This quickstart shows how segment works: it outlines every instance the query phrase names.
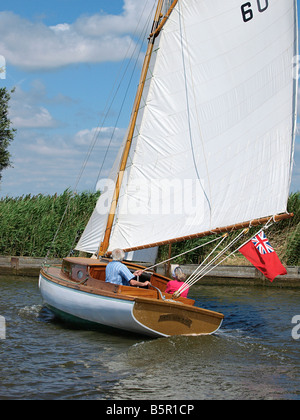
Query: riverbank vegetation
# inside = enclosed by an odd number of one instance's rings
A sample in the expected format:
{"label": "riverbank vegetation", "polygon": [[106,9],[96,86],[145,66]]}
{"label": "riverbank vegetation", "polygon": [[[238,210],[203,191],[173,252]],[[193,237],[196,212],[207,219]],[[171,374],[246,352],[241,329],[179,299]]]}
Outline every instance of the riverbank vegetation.
{"label": "riverbank vegetation", "polygon": [[44,195],[40,194],[35,196],[28,195],[16,198],[4,198],[0,200],[0,216],[1,220],[0,233],[0,255],[43,257],[48,254],[52,257],[60,257],[67,256],[74,246],[76,240],[82,232],[96,204],[99,194],[95,193],[84,192],[80,194],[73,194],[70,190],[66,190],[62,195]]}
{"label": "riverbank vegetation", "polygon": [[[62,195],[40,195],[34,196],[28,195],[16,198],[1,198],[0,203],[0,255],[39,257],[47,256],[60,258],[69,255],[83,231],[96,204],[99,193],[84,192],[79,194],[74,194],[67,189]],[[288,203],[288,211],[294,213],[294,217],[271,226],[266,232],[267,237],[284,264],[291,265],[300,265],[300,191],[290,195]],[[182,264],[197,263],[201,262],[214,247],[215,243],[189,253],[175,260],[176,263]],[[214,236],[187,241],[172,245],[171,254],[174,256],[211,240]],[[227,260],[225,264],[244,265],[249,265],[247,260],[238,252]],[[159,254],[160,261],[167,259],[170,251],[169,246],[160,247]],[[254,226],[249,233],[254,235],[258,228]],[[232,232],[231,238],[237,233]],[[241,244],[245,241],[243,237]]]}

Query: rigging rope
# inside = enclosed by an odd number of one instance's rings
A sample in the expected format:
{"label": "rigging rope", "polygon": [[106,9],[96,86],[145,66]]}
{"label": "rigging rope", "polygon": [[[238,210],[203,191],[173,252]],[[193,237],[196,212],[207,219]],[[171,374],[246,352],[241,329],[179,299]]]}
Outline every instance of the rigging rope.
{"label": "rigging rope", "polygon": [[[223,258],[214,265],[213,264],[223,256],[228,250],[230,248],[244,235],[248,233],[250,228],[247,228],[242,231],[227,245],[210,261],[204,266],[203,265],[214,252],[228,236],[228,234],[224,235],[223,239],[221,241],[210,253],[205,259],[194,271],[191,275],[173,295],[174,298],[178,298],[184,291],[188,289],[209,273],[215,268],[222,264],[226,259],[230,257],[237,251],[245,245],[249,240],[248,238],[242,245],[240,245],[233,251],[228,255]],[[262,230],[267,229],[274,223],[274,219],[275,218],[271,217],[264,226],[257,231],[253,236],[253,237],[259,234]]]}
{"label": "rigging rope", "polygon": [[[231,256],[249,241],[249,239],[246,241],[236,249],[226,256],[215,265],[213,267],[213,263],[217,261],[221,257],[237,242],[239,241],[242,236],[248,233],[251,226],[250,222],[250,226],[242,231],[214,257],[212,259],[208,264],[204,266],[205,263],[209,258],[225,240],[229,236],[228,232],[221,237],[217,237],[205,243],[165,260],[161,262],[146,268],[143,272],[151,271],[155,268],[166,263],[182,256],[219,240],[220,241],[203,261],[194,271],[188,279],[188,280],[184,282],[177,292],[174,293],[173,297],[179,297],[182,292],[183,292],[192,286],[227,259]],[[260,233],[262,230],[267,229],[274,223],[274,217],[271,217],[267,222],[254,236]]]}
{"label": "rigging rope", "polygon": [[[95,187],[96,188],[98,181],[101,175],[104,164],[111,144],[114,136],[115,131],[121,115],[127,95],[133,79],[134,73],[136,69],[143,46],[143,42],[140,40],[145,39],[145,35],[148,29],[150,20],[153,13],[154,5],[149,15],[142,31],[141,32],[135,47],[129,60],[127,65],[124,70],[120,81],[117,87],[104,118],[100,130],[102,129],[105,121],[110,112],[115,99],[122,83],[129,68],[129,67],[133,60],[134,56],[136,56],[136,59],[134,63],[133,68],[130,79],[127,86],[116,121],[114,127],[110,140],[105,152],[100,169],[99,170],[96,182]],[[115,82],[114,86],[115,86],[121,72],[123,66],[126,60],[127,55],[132,45],[130,44],[124,58],[118,75]],[[148,3],[146,3],[143,10],[139,20],[140,21],[145,10]],[[137,26],[133,35],[133,38],[138,31],[138,26]],[[140,47],[138,53],[136,54],[138,44]],[[100,133],[100,132],[96,136],[96,140]],[[109,105],[107,100],[107,104],[105,107]],[[137,43],[140,42],[140,44]]]}
{"label": "rigging rope", "polygon": [[[224,237],[222,241],[207,257],[202,263],[192,274],[187,281],[183,283],[183,284],[175,294],[180,294],[192,286],[198,281],[219,265],[229,257],[229,255],[227,256],[212,267],[212,266],[220,257],[226,253],[228,249],[232,247],[241,237],[245,233],[250,229],[245,229],[228,244],[210,261],[204,266],[203,265],[212,254],[217,248],[228,236],[228,235]],[[232,255],[236,250],[229,254]]]}
{"label": "rigging rope", "polygon": [[219,237],[218,237],[214,239],[198,246],[194,248],[177,255],[161,262],[154,265],[150,267],[146,267],[148,268],[143,271],[146,272],[153,269],[154,268],[160,265],[162,265],[168,262],[186,254],[193,251],[205,246],[206,245],[207,245],[220,239]]}
{"label": "rigging rope", "polygon": [[[215,268],[221,264],[246,244],[249,240],[246,241],[236,249],[219,261],[216,265],[212,266],[214,262],[223,256],[227,251],[230,248],[237,242],[238,242],[241,237],[249,232],[249,228],[246,228],[235,238],[222,250],[206,265],[203,268],[203,265],[212,254],[222,242],[215,247],[213,251],[209,254],[199,267],[194,271],[187,281],[185,281],[182,285],[173,295],[175,298],[180,296],[183,292],[192,286],[209,273]],[[262,230],[267,229],[274,223],[273,217],[271,217],[265,225],[260,229],[258,231],[253,237],[259,234]]]}
{"label": "rigging rope", "polygon": [[[144,12],[148,4],[149,0],[146,1],[140,17],[137,21],[137,25],[133,34],[132,41],[136,34],[140,33],[138,40],[126,67],[123,72],[120,83],[118,85],[115,90],[116,83],[120,75],[128,53],[131,48],[131,43],[129,46],[125,54],[121,64],[120,69],[114,83],[105,105],[104,110],[104,116],[101,124],[98,125],[83,163],[80,169],[72,191],[76,194],[78,185],[86,167],[89,159],[95,146],[105,122],[110,112],[121,84],[123,81],[135,54],[137,56],[135,61],[133,70],[129,81],[127,87],[122,104],[122,107],[118,115],[116,123],[117,124],[131,83],[133,78],[133,74],[138,62],[141,51],[143,45],[140,41],[145,38],[145,33],[149,26],[149,22],[153,13],[154,5],[153,6],[145,24],[141,32],[139,31],[139,27]],[[52,241],[49,247],[42,266],[45,266],[49,257],[50,252],[54,245],[64,219],[70,206],[72,195],[70,195],[66,207]],[[112,135],[105,153],[101,167],[99,171],[97,180],[98,182],[110,145],[111,145],[116,128],[115,126]],[[138,44],[140,48],[137,55],[136,53]]]}

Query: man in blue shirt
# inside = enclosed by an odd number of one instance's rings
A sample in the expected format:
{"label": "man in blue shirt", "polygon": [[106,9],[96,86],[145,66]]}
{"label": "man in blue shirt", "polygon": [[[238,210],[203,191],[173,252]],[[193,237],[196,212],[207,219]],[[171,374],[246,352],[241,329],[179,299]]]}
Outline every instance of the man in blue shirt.
{"label": "man in blue shirt", "polygon": [[148,281],[140,282],[134,279],[136,276],[140,276],[144,270],[138,270],[133,273],[131,273],[129,269],[121,262],[124,258],[125,254],[123,250],[119,249],[112,250],[112,256],[113,260],[106,266],[106,282],[122,285],[133,286],[140,286],[144,287],[152,284]]}

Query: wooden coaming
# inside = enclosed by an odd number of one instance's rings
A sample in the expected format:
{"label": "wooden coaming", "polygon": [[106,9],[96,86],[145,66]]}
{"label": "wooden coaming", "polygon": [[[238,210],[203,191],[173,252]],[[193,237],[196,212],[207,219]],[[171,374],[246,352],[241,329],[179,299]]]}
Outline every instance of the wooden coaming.
{"label": "wooden coaming", "polygon": [[[85,292],[117,298],[125,299],[129,298],[133,299],[137,297],[148,298],[157,300],[161,300],[161,296],[157,290],[149,288],[126,286],[117,285],[105,282],[105,269],[107,264],[110,260],[103,262],[95,259],[70,257],[64,259],[61,267],[50,267],[43,271],[44,276],[59,284]],[[155,287],[161,290],[166,299],[172,299],[172,294],[164,293],[169,279],[154,273],[149,273],[151,284]],[[190,306],[194,305],[195,301],[184,297],[180,297],[176,300]],[[126,262],[127,267],[134,271],[138,269],[145,269],[145,267],[138,265],[134,263]],[[79,272],[83,273],[78,277]]]}

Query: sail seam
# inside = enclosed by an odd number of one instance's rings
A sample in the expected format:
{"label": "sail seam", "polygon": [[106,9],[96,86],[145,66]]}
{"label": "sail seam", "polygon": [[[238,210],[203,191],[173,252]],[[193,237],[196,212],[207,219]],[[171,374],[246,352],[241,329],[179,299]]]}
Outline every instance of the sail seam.
{"label": "sail seam", "polygon": [[[184,73],[185,87],[187,106],[187,115],[189,130],[189,136],[194,167],[199,183],[204,194],[209,207],[210,221],[210,226],[211,224],[212,210],[210,201],[206,191],[202,183],[199,171],[197,166],[194,147],[192,131],[191,127],[190,104],[188,92],[187,73],[186,62],[185,58],[183,42],[184,38],[184,32],[186,35],[186,31],[183,14],[179,4],[179,25],[181,38],[182,58]],[[194,83],[191,62],[190,64],[191,80],[193,87],[195,107],[197,118],[199,132],[202,146],[203,154],[205,162],[207,175],[209,179],[207,161],[204,149],[203,140],[199,124],[199,118],[196,105]],[[190,54],[188,48],[186,49],[188,57],[190,59]]]}

